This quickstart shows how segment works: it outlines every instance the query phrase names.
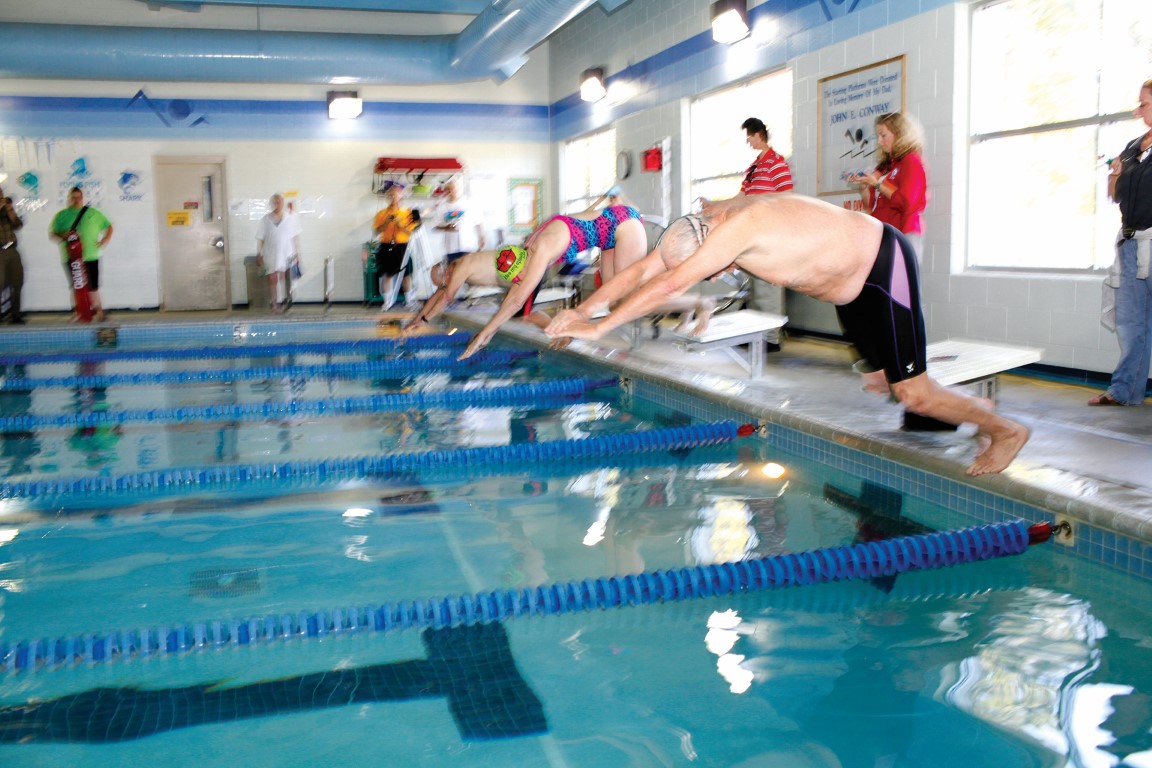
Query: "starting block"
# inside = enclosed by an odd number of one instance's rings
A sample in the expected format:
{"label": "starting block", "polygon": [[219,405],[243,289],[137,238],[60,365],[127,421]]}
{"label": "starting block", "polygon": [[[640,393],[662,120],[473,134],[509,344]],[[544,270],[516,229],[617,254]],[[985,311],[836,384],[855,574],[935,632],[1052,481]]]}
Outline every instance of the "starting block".
{"label": "starting block", "polygon": [[[759,378],[763,373],[765,353],[765,335],[767,331],[781,328],[787,323],[788,317],[749,309],[713,315],[706,331],[699,336],[672,332],[680,340],[678,344],[686,351],[695,352],[722,349],[749,370],[750,378]],[[749,345],[746,356],[736,352],[733,348],[744,344]]]}
{"label": "starting block", "polygon": [[979,396],[995,401],[998,393],[997,386],[997,374],[1025,365],[1038,362],[1042,358],[1043,350],[1038,348],[1020,347],[983,342],[950,339],[927,345],[927,374],[943,386],[964,385],[975,385]]}
{"label": "starting block", "polygon": [[[951,339],[927,345],[926,350],[928,375],[943,386],[975,385],[975,394],[995,402],[998,395],[998,374],[1025,365],[1037,362],[1041,359],[1043,350],[1038,348],[1019,347],[982,342]],[[957,426],[905,411],[903,423],[905,429],[915,431],[943,431],[954,430]]]}

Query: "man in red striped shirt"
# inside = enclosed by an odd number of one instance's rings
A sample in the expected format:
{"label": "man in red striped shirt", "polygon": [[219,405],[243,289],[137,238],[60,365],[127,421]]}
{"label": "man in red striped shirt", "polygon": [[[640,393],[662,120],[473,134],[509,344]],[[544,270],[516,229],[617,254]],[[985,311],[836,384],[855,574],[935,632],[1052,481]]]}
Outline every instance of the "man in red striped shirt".
{"label": "man in red striped shirt", "polygon": [[750,195],[793,191],[793,185],[791,171],[784,158],[770,146],[768,129],[760,119],[752,117],[744,121],[742,128],[746,131],[748,145],[759,152],[756,159],[748,169],[741,186],[741,195]]}
{"label": "man in red striped shirt", "polygon": [[[747,144],[759,153],[756,159],[749,167],[741,184],[741,195],[746,196],[784,192],[791,192],[793,188],[792,174],[784,158],[769,145],[769,130],[760,118],[750,117],[740,126],[747,134]],[[784,314],[784,289],[753,278],[751,304],[758,310],[775,314]],[[778,351],[780,340],[778,331],[771,331],[765,334],[766,352]]]}

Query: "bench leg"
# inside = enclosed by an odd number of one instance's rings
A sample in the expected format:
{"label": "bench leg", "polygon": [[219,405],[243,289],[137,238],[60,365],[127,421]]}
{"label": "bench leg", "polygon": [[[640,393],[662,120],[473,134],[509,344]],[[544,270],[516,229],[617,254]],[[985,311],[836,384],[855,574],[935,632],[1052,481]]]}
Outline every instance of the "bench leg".
{"label": "bench leg", "polygon": [[976,388],[976,395],[987,399],[994,403],[997,403],[998,391],[998,376],[992,376],[975,382]]}
{"label": "bench leg", "polygon": [[754,379],[762,378],[764,367],[766,334],[762,334],[749,344],[749,356],[750,376]]}

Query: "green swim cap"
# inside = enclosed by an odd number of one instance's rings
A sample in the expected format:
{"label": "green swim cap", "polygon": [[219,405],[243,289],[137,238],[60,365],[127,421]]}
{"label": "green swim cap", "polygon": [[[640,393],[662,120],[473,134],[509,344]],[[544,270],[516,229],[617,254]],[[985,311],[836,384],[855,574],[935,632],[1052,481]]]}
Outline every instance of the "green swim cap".
{"label": "green swim cap", "polygon": [[527,253],[525,249],[519,246],[511,245],[504,245],[497,250],[496,265],[497,273],[505,281],[516,283],[520,280],[519,275],[526,263]]}

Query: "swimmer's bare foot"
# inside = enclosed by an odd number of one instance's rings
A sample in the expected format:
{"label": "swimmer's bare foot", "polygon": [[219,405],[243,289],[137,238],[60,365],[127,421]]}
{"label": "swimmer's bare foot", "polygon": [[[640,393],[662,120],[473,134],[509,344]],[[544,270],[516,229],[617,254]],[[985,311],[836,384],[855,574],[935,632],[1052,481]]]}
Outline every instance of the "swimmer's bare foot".
{"label": "swimmer's bare foot", "polygon": [[978,438],[988,446],[978,453],[976,459],[966,470],[966,474],[973,476],[1000,472],[1010,465],[1030,436],[1028,428],[1015,422],[1004,420],[1004,424],[992,432],[978,432]]}
{"label": "swimmer's bare foot", "polygon": [[884,372],[882,371],[873,371],[860,374],[863,382],[863,387],[864,391],[886,397],[890,395],[890,388]]}
{"label": "swimmer's bare foot", "polygon": [[707,330],[709,326],[711,317],[716,308],[716,304],[714,300],[710,298],[702,298],[697,309],[697,323],[691,335],[702,336]]}

